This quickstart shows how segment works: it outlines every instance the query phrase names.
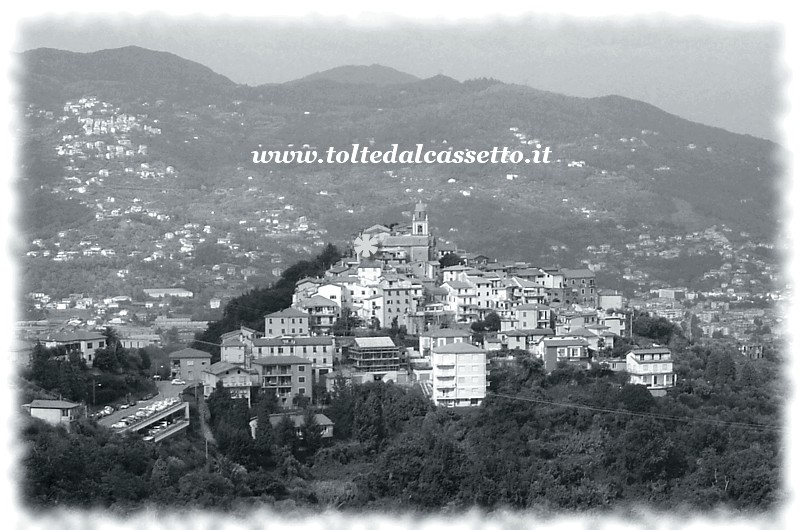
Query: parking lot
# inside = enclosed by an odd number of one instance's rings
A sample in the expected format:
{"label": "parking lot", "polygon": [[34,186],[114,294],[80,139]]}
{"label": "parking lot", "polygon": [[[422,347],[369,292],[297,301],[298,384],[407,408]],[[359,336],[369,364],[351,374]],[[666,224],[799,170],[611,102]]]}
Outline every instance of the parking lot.
{"label": "parking lot", "polygon": [[186,385],[173,385],[168,381],[157,381],[158,394],[150,400],[141,400],[131,407],[124,409],[116,410],[110,415],[99,419],[98,423],[106,427],[110,427],[124,418],[135,413],[138,409],[149,405],[156,401],[162,400],[179,395],[186,387]]}

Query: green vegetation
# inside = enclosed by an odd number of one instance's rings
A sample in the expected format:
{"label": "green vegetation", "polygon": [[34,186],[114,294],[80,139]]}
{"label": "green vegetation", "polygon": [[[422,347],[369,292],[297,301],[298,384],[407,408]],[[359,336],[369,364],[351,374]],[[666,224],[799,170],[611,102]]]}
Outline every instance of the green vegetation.
{"label": "green vegetation", "polygon": [[225,308],[222,319],[209,324],[208,328],[197,336],[198,342],[193,343],[191,347],[212,353],[214,362],[219,360],[219,348],[211,344],[220,344],[220,338],[224,333],[237,329],[243,325],[260,331],[264,329],[264,315],[284,309],[290,306],[297,281],[304,278],[321,276],[329,267],[340,259],[341,255],[338,249],[329,243],[326,248],[312,260],[299,261],[284,271],[280,279],[273,285],[264,288],[254,289],[230,301]]}

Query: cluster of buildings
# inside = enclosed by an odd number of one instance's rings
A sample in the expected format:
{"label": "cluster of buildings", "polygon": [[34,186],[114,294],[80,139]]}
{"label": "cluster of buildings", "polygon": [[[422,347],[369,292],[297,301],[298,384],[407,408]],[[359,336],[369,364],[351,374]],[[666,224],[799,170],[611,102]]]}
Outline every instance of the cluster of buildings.
{"label": "cluster of buildings", "polygon": [[[248,398],[253,387],[274,391],[281,405],[291,408],[300,396],[312,397],[315,385],[329,388],[340,378],[348,383],[382,380],[405,384],[419,384],[432,400],[443,407],[479,405],[485,396],[491,357],[525,354],[542,359],[549,372],[561,361],[589,367],[592,360],[603,362],[612,369],[627,369],[655,392],[674,385],[670,362],[664,358],[654,373],[646,353],[630,355],[626,361],[602,359],[601,354],[614,346],[618,337],[630,335],[631,315],[618,292],[598,289],[593,272],[587,269],[537,268],[525,263],[497,263],[484,256],[455,252],[462,264],[440,268],[438,258],[452,251],[429,232],[427,206],[417,203],[409,226],[372,226],[361,233],[355,243],[356,256],[333,265],[321,278],[306,278],[297,282],[291,307],[265,316],[263,333],[243,327],[222,336],[221,361],[209,366],[210,355],[189,349],[174,353],[173,376],[191,380],[202,380],[207,396],[220,381],[235,395]],[[356,329],[389,327],[419,336],[418,348],[399,347],[389,336],[351,336]],[[492,332],[477,334],[483,340],[473,341],[474,328],[491,323]],[[191,366],[182,357],[194,354]]]}

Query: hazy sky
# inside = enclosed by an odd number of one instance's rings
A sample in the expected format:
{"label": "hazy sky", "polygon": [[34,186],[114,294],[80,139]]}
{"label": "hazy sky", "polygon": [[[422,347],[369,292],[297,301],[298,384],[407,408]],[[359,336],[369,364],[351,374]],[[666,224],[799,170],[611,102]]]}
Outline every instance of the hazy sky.
{"label": "hazy sky", "polygon": [[44,46],[82,52],[132,45],[170,52],[205,65],[239,83],[258,84],[295,79],[311,73],[346,64],[383,64],[424,78],[441,73],[461,80],[478,77],[489,77],[570,95],[587,96],[618,94],[645,101],[667,111],[695,121],[761,137],[779,139],[774,124],[783,111],[781,103],[782,85],[786,76],[781,60],[783,34],[776,26],[718,25],[672,18],[628,19],[626,23],[562,18],[530,18],[509,22],[442,24],[398,22],[375,26],[357,26],[330,19],[280,23],[263,19],[256,21],[232,18],[160,18],[128,15],[111,18],[40,17],[19,24],[15,52]]}

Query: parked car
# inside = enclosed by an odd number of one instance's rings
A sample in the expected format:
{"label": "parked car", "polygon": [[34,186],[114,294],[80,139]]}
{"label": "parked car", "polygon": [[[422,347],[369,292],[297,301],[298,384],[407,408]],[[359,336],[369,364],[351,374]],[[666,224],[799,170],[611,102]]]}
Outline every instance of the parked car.
{"label": "parked car", "polygon": [[150,435],[146,435],[148,436],[143,437],[143,441],[150,441],[154,440],[154,436]]}
{"label": "parked car", "polygon": [[121,410],[129,408],[131,405],[127,403],[124,403],[120,405],[119,408]]}
{"label": "parked car", "polygon": [[116,429],[120,429],[125,427],[128,425],[124,422],[120,421],[112,425],[111,427]]}
{"label": "parked car", "polygon": [[171,382],[172,385],[184,385],[187,383],[181,379],[177,378],[175,380],[174,378]]}

